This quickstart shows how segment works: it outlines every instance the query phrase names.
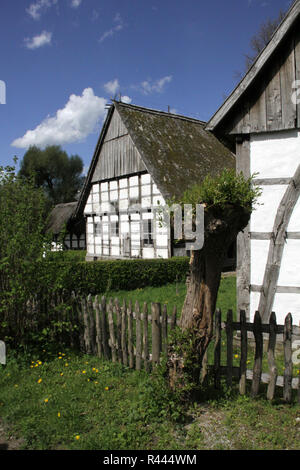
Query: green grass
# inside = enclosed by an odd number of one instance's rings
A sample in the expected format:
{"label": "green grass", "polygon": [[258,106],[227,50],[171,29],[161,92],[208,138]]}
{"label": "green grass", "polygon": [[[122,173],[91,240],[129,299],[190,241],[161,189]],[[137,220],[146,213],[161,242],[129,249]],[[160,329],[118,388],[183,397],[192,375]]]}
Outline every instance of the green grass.
{"label": "green grass", "polygon": [[128,370],[120,365],[101,361],[97,357],[79,355],[66,351],[58,351],[66,355],[47,355],[43,361],[43,354],[32,362],[28,360],[11,359],[6,367],[1,369],[0,378],[1,399],[0,415],[4,422],[12,424],[11,432],[26,439],[23,448],[38,449],[135,449],[150,448],[154,445],[159,448],[164,448],[168,435],[177,426],[166,416],[171,410],[172,402],[168,402],[160,390],[153,391],[153,381],[147,373]]}
{"label": "green grass", "polygon": [[[178,316],[180,314],[184,301],[186,293],[186,286],[185,282],[174,284],[169,284],[159,287],[148,287],[141,289],[137,289],[130,291],[109,291],[105,294],[108,300],[110,298],[115,299],[117,297],[122,304],[124,298],[128,303],[131,299],[133,306],[137,300],[142,305],[145,301],[150,306],[151,302],[156,302],[168,305],[168,313],[171,314],[175,304],[177,307]],[[235,316],[236,312],[236,278],[234,274],[227,276],[222,276],[217,302],[217,308],[221,309],[224,319],[228,310],[232,309]]]}
{"label": "green grass", "polygon": [[55,354],[44,351],[39,356],[16,356],[9,354],[7,366],[0,369],[0,419],[8,428],[8,435],[23,439],[21,449],[48,450],[185,450],[222,449],[300,449],[299,433],[300,429],[300,407],[296,405],[284,405],[279,401],[270,404],[263,398],[253,399],[238,396],[223,389],[218,396],[213,389],[206,389],[206,400],[184,407],[167,390],[161,375],[154,376],[131,370],[120,365],[102,361],[95,357],[76,354],[69,351],[59,351]]}
{"label": "green grass", "polygon": [[[235,388],[228,391],[223,381],[221,391],[215,391],[209,383],[198,403],[190,403],[185,407],[168,389],[161,374],[150,375],[142,371],[135,371],[118,364],[103,361],[96,357],[83,355],[67,350],[46,350],[26,352],[21,355],[9,350],[7,366],[0,366],[0,420],[6,427],[8,435],[23,439],[22,449],[146,450],[263,449],[300,449],[300,406],[295,404],[291,405],[284,404],[279,396],[271,403],[266,400],[265,386],[257,399],[239,396]],[[126,292],[109,292],[108,297],[144,302],[158,301],[172,307],[175,303],[180,311],[185,295],[185,284],[179,284]],[[217,306],[225,313],[231,307],[235,312],[235,276],[222,277]],[[234,355],[239,355],[239,347],[235,346]],[[225,358],[225,340],[222,349]],[[234,358],[236,366],[240,358]]]}

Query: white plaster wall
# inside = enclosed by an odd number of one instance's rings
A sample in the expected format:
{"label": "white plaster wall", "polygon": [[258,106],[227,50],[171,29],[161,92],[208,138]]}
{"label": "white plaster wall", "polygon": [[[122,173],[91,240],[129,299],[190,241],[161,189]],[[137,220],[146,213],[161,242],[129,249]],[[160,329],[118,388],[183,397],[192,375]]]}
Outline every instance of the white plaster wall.
{"label": "white plaster wall", "polygon": [[268,253],[270,241],[268,240],[251,240],[251,273],[250,280],[251,284],[258,285],[262,285]]}
{"label": "white plaster wall", "polygon": [[262,194],[256,204],[253,212],[252,213],[250,224],[250,232],[271,232],[273,229],[274,222],[278,206],[286,190],[287,186],[285,185],[271,185],[269,186],[261,186],[262,190]]}
{"label": "white plaster wall", "polygon": [[[283,255],[278,283],[279,286],[283,286],[300,287],[300,240],[287,239],[284,248]],[[300,295],[299,297],[299,304],[300,302]]]}
{"label": "white plaster wall", "polygon": [[297,167],[300,162],[300,140],[298,130],[277,132],[254,135],[251,136],[251,157],[250,170],[251,174],[258,172],[257,178],[268,178],[291,177],[295,172]]}
{"label": "white plaster wall", "polygon": [[[250,174],[257,173],[256,178],[260,179],[271,178],[289,178],[293,176],[300,162],[300,133],[296,131],[286,131],[282,132],[269,133],[251,136],[250,147]],[[272,232],[277,210],[281,200],[287,188],[287,185],[265,185],[257,206],[251,217],[250,232]],[[300,240],[287,239],[284,249],[278,284],[283,287],[300,287]],[[266,240],[251,240],[251,284],[262,285],[270,241]],[[300,319],[300,294],[282,294],[276,293],[272,311],[275,311],[278,323],[283,323],[287,313],[292,312],[294,323],[298,324]],[[300,201],[298,201],[291,218],[287,232],[300,232]],[[253,320],[255,312],[258,308],[260,296],[259,292],[250,292],[250,319]]]}

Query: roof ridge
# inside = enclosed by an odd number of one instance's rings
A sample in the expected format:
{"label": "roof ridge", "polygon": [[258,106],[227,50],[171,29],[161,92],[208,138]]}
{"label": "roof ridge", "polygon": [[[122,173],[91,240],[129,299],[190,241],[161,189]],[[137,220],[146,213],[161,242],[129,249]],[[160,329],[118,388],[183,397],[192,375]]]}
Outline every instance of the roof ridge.
{"label": "roof ridge", "polygon": [[119,106],[130,108],[143,112],[147,112],[151,114],[155,114],[171,118],[178,119],[195,122],[195,123],[200,124],[206,125],[208,123],[207,122],[191,117],[183,115],[171,113],[170,112],[162,111],[151,108],[142,107],[137,105],[130,104],[121,102],[121,101],[112,100],[113,104]]}

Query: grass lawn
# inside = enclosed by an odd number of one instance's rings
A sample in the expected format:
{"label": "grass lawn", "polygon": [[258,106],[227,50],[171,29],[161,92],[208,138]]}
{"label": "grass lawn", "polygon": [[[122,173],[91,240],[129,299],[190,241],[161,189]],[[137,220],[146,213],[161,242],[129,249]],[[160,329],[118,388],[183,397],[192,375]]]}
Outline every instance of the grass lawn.
{"label": "grass lawn", "polygon": [[[238,396],[236,389],[227,390],[225,386],[218,392],[208,385],[199,401],[183,406],[167,388],[161,374],[147,374],[143,371],[135,371],[120,365],[103,361],[98,358],[60,349],[46,349],[38,351],[25,351],[21,356],[9,350],[7,366],[0,366],[0,448],[15,441],[15,448],[21,449],[132,450],[199,450],[238,449],[251,450],[300,449],[300,408],[298,404],[286,405],[278,397],[271,403],[265,399],[265,392],[256,399]],[[109,297],[149,303],[153,301],[165,303],[172,308],[176,303],[179,313],[185,296],[185,284],[179,284],[127,292],[109,292]],[[235,276],[222,278],[218,301],[218,305],[225,314],[228,308],[235,310]]]}
{"label": "grass lawn", "polygon": [[296,405],[284,405],[280,401],[269,403],[263,398],[253,399],[223,392],[218,394],[212,389],[206,391],[206,399],[183,408],[167,390],[160,376],[154,377],[143,372],[132,371],[120,365],[102,361],[95,357],[79,355],[69,351],[59,351],[55,354],[46,351],[37,356],[9,357],[7,366],[0,369],[0,423],[6,427],[6,440],[9,436],[17,440],[20,449],[133,450],[191,450],[214,449],[300,449],[299,433],[300,429],[300,407]]}
{"label": "grass lawn", "polygon": [[[159,287],[149,287],[142,289],[138,289],[130,291],[110,291],[106,293],[106,298],[118,298],[121,302],[125,299],[128,303],[131,299],[133,306],[137,300],[141,305],[146,301],[149,307],[152,301],[167,305],[169,314],[171,314],[175,304],[177,307],[178,316],[180,314],[184,301],[186,293],[186,286],[185,281],[181,283],[173,284],[169,284]],[[217,303],[217,308],[220,308],[225,319],[228,309],[232,309],[235,315],[236,313],[236,278],[234,273],[222,276]]]}

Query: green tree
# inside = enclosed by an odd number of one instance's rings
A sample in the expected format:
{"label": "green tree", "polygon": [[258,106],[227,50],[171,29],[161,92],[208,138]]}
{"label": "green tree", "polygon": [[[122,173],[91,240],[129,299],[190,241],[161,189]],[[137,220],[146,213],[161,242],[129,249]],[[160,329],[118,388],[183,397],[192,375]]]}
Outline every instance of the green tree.
{"label": "green tree", "polygon": [[26,302],[30,295],[37,292],[40,287],[40,280],[38,276],[38,265],[47,250],[47,241],[43,234],[45,219],[46,198],[42,189],[36,187],[32,178],[25,179],[17,175],[14,166],[0,167],[0,339],[8,338],[19,341],[28,324],[28,318],[26,318]]}
{"label": "green tree", "polygon": [[[185,340],[191,346],[189,350],[192,354],[192,374],[195,381],[199,378],[199,374],[203,358],[213,333],[213,317],[215,310],[222,269],[229,247],[236,238],[238,234],[248,223],[253,207],[260,194],[260,189],[256,186],[252,187],[252,178],[246,179],[242,174],[236,175],[234,170],[224,170],[216,179],[209,176],[205,178],[201,185],[197,185],[186,191],[179,202],[182,206],[186,204],[191,204],[195,213],[197,204],[202,204],[204,208],[204,247],[200,250],[191,251],[189,276],[187,283],[187,292],[179,323],[180,328],[185,334]],[[169,376],[171,385],[176,386],[177,380],[183,376],[188,369],[185,363],[185,358],[173,352],[171,344],[168,363],[169,367]]]}
{"label": "green tree", "polygon": [[27,178],[33,174],[36,187],[43,188],[48,199],[52,205],[63,203],[71,202],[77,199],[78,195],[83,183],[84,179],[82,175],[83,167],[82,159],[77,155],[68,156],[66,152],[62,150],[60,146],[48,146],[43,150],[35,146],[31,146],[26,152],[21,162],[19,175]]}

